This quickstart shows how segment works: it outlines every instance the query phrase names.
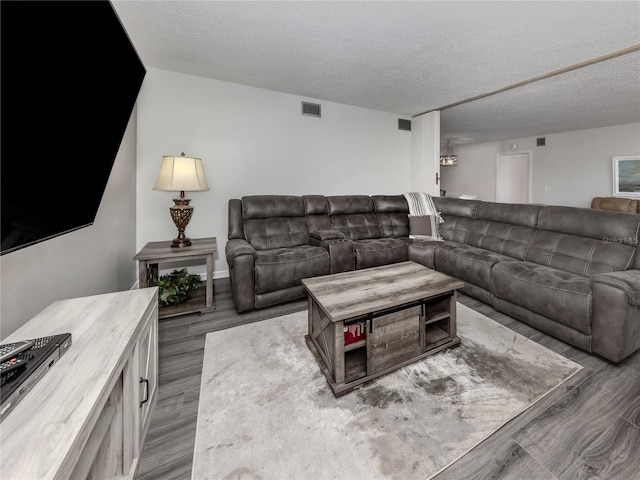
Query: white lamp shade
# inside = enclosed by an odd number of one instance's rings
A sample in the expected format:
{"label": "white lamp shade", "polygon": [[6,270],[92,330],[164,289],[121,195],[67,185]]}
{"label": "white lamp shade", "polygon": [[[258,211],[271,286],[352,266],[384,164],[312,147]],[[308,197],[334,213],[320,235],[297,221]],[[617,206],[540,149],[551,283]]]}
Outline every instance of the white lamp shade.
{"label": "white lamp shade", "polygon": [[204,191],[209,189],[205,176],[201,159],[197,158],[182,156],[163,156],[161,167],[155,184],[153,190],[176,191]]}

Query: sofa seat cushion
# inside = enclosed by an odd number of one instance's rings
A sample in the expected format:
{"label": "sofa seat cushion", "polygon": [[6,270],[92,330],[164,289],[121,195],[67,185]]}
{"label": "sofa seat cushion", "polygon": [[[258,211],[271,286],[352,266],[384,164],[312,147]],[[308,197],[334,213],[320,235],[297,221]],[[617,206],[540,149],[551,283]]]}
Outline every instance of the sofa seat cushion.
{"label": "sofa seat cushion", "polygon": [[368,239],[353,241],[353,245],[355,257],[356,269],[368,268],[383,265],[405,261],[408,259],[408,249],[406,239],[396,238],[378,238],[376,239]]}
{"label": "sofa seat cushion", "polygon": [[518,305],[590,336],[592,289],[589,278],[554,268],[529,262],[512,261],[499,263],[492,270],[493,293],[497,297]]}
{"label": "sofa seat cushion", "polygon": [[321,247],[306,245],[302,246],[257,251],[255,261],[255,293],[260,294],[299,285],[301,279],[311,277],[330,274],[330,261],[328,251]]}
{"label": "sofa seat cushion", "polygon": [[499,262],[514,260],[513,258],[505,255],[480,248],[453,242],[445,242],[436,247],[434,262],[437,270],[478,286],[490,291],[491,289],[491,270],[493,266]]}

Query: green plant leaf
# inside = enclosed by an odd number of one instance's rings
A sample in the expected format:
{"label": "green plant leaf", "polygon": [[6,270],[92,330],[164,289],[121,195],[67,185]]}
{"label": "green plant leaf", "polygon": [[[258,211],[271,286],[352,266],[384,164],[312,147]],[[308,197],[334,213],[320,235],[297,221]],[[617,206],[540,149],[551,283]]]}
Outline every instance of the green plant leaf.
{"label": "green plant leaf", "polygon": [[200,276],[196,274],[188,274],[187,268],[179,269],[175,269],[168,274],[163,275],[158,278],[156,283],[159,288],[159,301],[168,306],[180,304],[193,296],[200,284]]}

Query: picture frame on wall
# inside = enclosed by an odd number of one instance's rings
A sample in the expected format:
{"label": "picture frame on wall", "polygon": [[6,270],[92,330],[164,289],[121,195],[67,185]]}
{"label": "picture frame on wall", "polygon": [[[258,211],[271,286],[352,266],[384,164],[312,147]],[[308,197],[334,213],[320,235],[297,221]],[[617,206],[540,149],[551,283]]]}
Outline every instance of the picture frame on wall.
{"label": "picture frame on wall", "polygon": [[632,156],[617,156],[613,157],[613,196],[624,197],[640,198],[640,155]]}

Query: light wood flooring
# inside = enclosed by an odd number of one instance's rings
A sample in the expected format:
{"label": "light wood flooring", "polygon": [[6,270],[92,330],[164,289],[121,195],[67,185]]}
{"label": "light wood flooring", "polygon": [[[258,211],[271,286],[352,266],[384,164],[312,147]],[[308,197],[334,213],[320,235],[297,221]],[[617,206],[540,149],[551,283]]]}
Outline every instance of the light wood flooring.
{"label": "light wood flooring", "polygon": [[[525,412],[509,422],[494,434],[437,476],[433,480],[501,479],[522,480],[572,480],[585,479],[640,480],[640,351],[616,365],[563,343],[516,320],[471,297],[460,294],[458,300],[465,305],[581,364],[585,367],[567,382]],[[159,320],[159,395],[136,478],[140,480],[190,479],[194,447],[199,393],[206,333],[306,309],[306,301],[302,300],[271,308],[238,314],[233,307],[228,278],[214,281],[216,310],[212,313],[187,315]],[[281,480],[316,480],[311,473],[301,474],[299,478]]]}

